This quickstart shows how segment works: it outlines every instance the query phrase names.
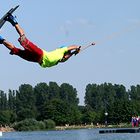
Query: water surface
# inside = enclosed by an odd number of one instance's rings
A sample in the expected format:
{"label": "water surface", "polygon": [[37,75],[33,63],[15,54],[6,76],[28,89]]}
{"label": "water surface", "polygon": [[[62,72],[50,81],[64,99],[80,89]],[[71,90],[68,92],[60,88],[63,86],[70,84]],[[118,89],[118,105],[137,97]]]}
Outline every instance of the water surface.
{"label": "water surface", "polygon": [[0,140],[140,140],[140,133],[117,133],[103,134],[99,134],[99,129],[80,129],[78,130],[73,130],[55,131],[43,131],[25,132],[5,132],[1,138],[0,136]]}

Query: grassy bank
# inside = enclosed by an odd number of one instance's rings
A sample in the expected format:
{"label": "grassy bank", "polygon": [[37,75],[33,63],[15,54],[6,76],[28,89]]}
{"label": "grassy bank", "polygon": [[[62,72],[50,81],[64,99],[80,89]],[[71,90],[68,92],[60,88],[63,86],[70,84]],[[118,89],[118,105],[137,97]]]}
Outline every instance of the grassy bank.
{"label": "grassy bank", "polygon": [[58,126],[55,127],[56,130],[62,130],[77,129],[84,129],[99,128],[131,128],[132,127],[131,124],[123,123],[122,124],[114,125],[106,125],[108,126],[102,125],[72,125]]}
{"label": "grassy bank", "polygon": [[[104,125],[96,125],[90,124],[92,125],[71,125],[59,126],[55,126],[54,128],[54,125],[48,128],[49,127],[38,127],[31,125],[31,122],[30,124],[26,122],[27,123],[23,125],[22,123],[22,128],[18,123],[18,127],[20,127],[21,128],[16,129],[13,127],[6,126],[4,127],[0,127],[0,131],[5,132],[20,131],[37,131],[44,130],[42,131],[46,130],[44,131],[49,130],[65,130],[80,129],[85,129],[100,128],[130,128],[132,127],[131,124],[124,123],[117,125],[110,125],[106,126]],[[35,125],[35,122],[34,123]],[[21,123],[20,124],[21,126]]]}

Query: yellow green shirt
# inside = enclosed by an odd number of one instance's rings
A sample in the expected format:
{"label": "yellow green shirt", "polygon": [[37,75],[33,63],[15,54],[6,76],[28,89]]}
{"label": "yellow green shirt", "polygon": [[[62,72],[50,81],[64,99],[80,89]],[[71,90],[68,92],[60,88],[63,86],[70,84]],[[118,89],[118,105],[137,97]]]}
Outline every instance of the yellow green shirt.
{"label": "yellow green shirt", "polygon": [[53,51],[49,52],[48,52],[44,50],[43,49],[43,54],[42,63],[40,65],[44,68],[53,66],[58,64],[58,61],[61,61],[65,53],[68,52],[68,47],[62,47],[64,48],[59,48]]}

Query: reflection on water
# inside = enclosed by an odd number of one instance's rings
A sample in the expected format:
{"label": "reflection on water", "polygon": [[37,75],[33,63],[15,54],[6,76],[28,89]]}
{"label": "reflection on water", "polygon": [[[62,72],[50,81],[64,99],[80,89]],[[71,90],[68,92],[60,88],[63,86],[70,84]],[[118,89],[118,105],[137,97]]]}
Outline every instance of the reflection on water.
{"label": "reflection on water", "polygon": [[99,129],[82,129],[78,130],[74,130],[56,131],[50,131],[26,132],[15,132],[3,133],[3,135],[4,136],[0,137],[0,140],[139,140],[140,138],[140,133],[125,133],[121,134],[117,133],[103,134],[99,134]]}

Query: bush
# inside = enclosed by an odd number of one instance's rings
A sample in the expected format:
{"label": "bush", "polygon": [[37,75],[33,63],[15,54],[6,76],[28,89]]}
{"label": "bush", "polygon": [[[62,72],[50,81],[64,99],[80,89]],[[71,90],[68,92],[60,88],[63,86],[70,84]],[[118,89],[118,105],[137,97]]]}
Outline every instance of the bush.
{"label": "bush", "polygon": [[3,110],[5,111],[0,111],[0,124],[3,125],[8,125],[15,120],[16,116],[13,111],[7,110]]}
{"label": "bush", "polygon": [[54,129],[55,127],[55,122],[53,120],[49,119],[48,120],[44,120],[45,125],[46,129]]}
{"label": "bush", "polygon": [[41,121],[38,121],[34,119],[25,119],[25,120],[18,122],[13,125],[13,128],[18,131],[29,131],[40,130],[44,130],[45,128],[45,123]]}

